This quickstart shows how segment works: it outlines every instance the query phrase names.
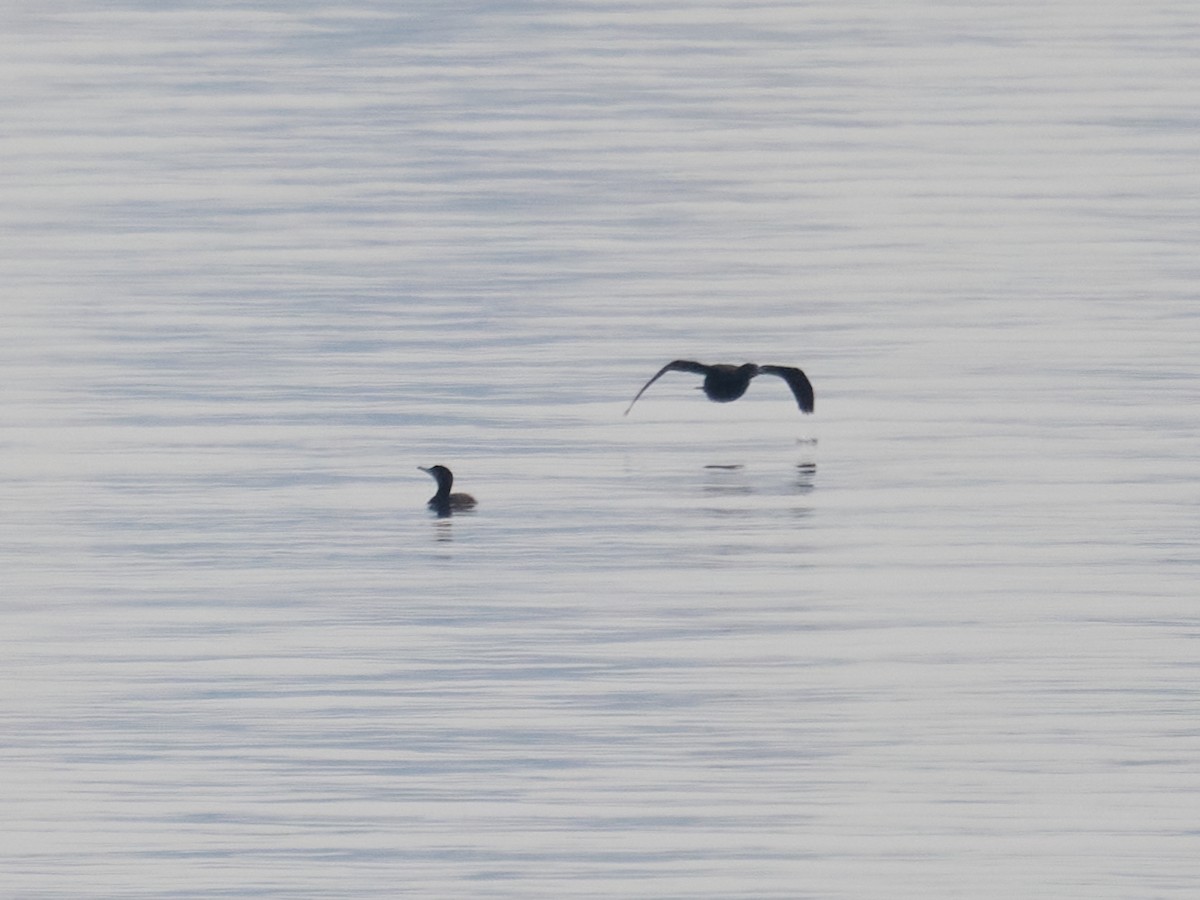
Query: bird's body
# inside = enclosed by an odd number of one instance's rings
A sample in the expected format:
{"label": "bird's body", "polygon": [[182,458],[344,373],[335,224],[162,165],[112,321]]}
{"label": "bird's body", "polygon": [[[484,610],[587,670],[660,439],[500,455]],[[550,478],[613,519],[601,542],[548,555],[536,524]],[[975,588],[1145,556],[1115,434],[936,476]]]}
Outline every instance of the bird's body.
{"label": "bird's body", "polygon": [[434,496],[428,501],[427,505],[441,516],[446,516],[456,511],[470,510],[476,506],[476,501],[471,495],[464,493],[450,493],[453,482],[453,474],[447,467],[440,465],[429,467],[417,467],[437,480],[438,489]]}
{"label": "bird's body", "polygon": [[812,386],[804,372],[797,368],[747,363],[741,365],[721,364],[709,365],[687,360],[676,360],[666,365],[646,383],[634,398],[625,412],[626,416],[641,395],[659,378],[671,370],[704,375],[702,390],[711,401],[723,403],[734,401],[744,395],[752,379],[760,374],[770,374],[779,376],[787,382],[803,413],[812,413],[814,408],[814,394]]}

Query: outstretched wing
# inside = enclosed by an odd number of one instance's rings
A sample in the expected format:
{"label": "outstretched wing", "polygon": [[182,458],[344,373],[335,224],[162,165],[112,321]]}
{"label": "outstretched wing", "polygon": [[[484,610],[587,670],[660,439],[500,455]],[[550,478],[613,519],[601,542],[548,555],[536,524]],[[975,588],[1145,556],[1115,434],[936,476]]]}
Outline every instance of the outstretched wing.
{"label": "outstretched wing", "polygon": [[627,415],[641,395],[661,376],[670,371],[681,371],[704,375],[708,373],[710,367],[698,362],[683,360],[676,360],[666,365],[645,384],[633,399],[623,415]]}
{"label": "outstretched wing", "polygon": [[766,365],[760,367],[759,372],[776,375],[782,378],[787,382],[797,401],[802,413],[812,413],[814,409],[814,392],[811,384],[804,372],[797,368]]}

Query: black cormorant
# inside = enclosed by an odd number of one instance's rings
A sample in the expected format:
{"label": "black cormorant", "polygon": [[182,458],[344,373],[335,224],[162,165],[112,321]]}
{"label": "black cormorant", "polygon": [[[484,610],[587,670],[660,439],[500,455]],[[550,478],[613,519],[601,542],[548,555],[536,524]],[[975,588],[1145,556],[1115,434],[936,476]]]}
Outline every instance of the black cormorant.
{"label": "black cormorant", "polygon": [[464,493],[450,493],[453,482],[453,474],[447,467],[440,465],[429,467],[417,467],[437,480],[438,488],[436,494],[429,500],[427,505],[441,516],[445,516],[454,511],[460,511],[472,509],[476,506],[476,501],[471,495]]}
{"label": "black cormorant", "polygon": [[666,365],[646,383],[634,398],[625,412],[625,416],[648,387],[668,371],[680,371],[704,375],[702,388],[708,399],[721,403],[734,401],[745,393],[751,380],[759,374],[777,375],[786,381],[795,397],[802,413],[812,413],[814,409],[814,394],[812,386],[804,372],[798,368],[748,363],[740,365],[722,364],[708,365],[688,360],[676,360]]}

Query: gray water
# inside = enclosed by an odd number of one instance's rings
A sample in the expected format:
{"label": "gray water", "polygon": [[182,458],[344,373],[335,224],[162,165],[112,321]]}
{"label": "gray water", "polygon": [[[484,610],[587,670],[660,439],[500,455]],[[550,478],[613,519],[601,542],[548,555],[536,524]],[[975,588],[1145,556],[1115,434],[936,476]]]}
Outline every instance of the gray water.
{"label": "gray water", "polygon": [[[528,4],[27,4],[3,13],[0,425],[0,892],[9,897],[1194,897],[1200,880],[1200,496],[1196,468],[1200,319],[1200,16],[1191,3],[570,3]],[[762,376],[736,404],[707,403],[693,375],[666,375],[623,417],[635,390],[671,358],[800,365],[816,385],[816,415],[801,416],[782,381]],[[432,463],[449,464],[479,509],[440,520],[426,509]]]}

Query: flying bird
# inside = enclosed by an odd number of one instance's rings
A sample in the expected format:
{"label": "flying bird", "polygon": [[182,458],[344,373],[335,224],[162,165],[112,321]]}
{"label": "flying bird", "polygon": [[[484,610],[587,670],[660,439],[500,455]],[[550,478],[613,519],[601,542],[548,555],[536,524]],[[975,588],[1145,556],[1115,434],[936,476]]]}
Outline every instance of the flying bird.
{"label": "flying bird", "polygon": [[762,374],[775,375],[785,379],[796,399],[802,413],[812,413],[814,409],[814,394],[812,386],[807,377],[799,368],[748,363],[740,365],[722,364],[709,365],[687,360],[677,360],[667,364],[645,384],[623,414],[627,415],[639,398],[656,380],[669,371],[679,371],[704,375],[702,390],[711,401],[723,403],[733,401],[744,395],[752,378]]}
{"label": "flying bird", "polygon": [[438,489],[436,493],[427,503],[428,507],[437,512],[439,516],[448,516],[454,511],[460,511],[472,509],[476,506],[476,500],[469,494],[459,492],[451,494],[451,489],[453,482],[453,473],[446,466],[436,465],[428,468],[424,467],[417,467],[437,480]]}

